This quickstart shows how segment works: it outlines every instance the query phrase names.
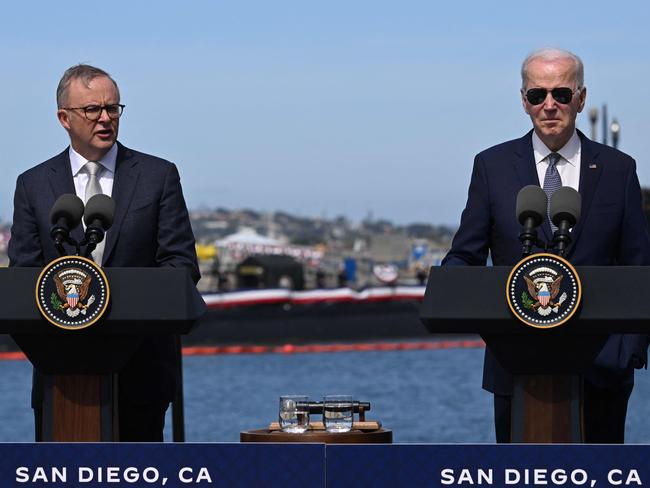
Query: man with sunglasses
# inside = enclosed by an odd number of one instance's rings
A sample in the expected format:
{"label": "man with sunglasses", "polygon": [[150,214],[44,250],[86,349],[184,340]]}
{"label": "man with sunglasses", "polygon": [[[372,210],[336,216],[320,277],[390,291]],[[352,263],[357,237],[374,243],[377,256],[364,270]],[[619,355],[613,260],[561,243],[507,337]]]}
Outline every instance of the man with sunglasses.
{"label": "man with sunglasses", "polygon": [[[18,176],[15,194],[13,223],[8,251],[11,266],[42,267],[59,256],[50,236],[50,210],[59,196],[68,193],[76,194],[85,202],[94,194],[103,193],[112,197],[116,204],[114,221],[103,242],[93,253],[93,259],[105,267],[181,267],[189,269],[195,282],[200,278],[195,250],[195,244],[176,166],[168,161],[132,150],[117,142],[120,117],[124,109],[117,84],[104,70],[88,65],[77,65],[68,69],[60,80],[56,94],[58,121],[69,134],[70,144],[63,152]],[[156,336],[145,339],[126,367],[119,373],[119,440],[124,441],[162,441],[165,412],[176,391],[178,371],[177,347],[174,336]],[[42,387],[39,375],[35,372],[32,399],[36,422],[36,441],[41,440],[41,421]],[[75,251],[68,247],[69,255]]]}
{"label": "man with sunglasses", "polygon": [[[543,187],[549,196],[560,186],[570,186],[579,191],[582,198],[581,218],[572,231],[573,243],[564,255],[573,265],[650,265],[650,244],[642,211],[641,196],[634,160],[624,153],[592,141],[576,130],[576,117],[584,108],[586,96],[582,61],[572,53],[557,49],[543,49],[530,54],[522,64],[521,73],[522,80],[521,97],[524,110],[531,118],[533,129],[523,137],[489,148],[476,156],[465,209],[451,248],[442,265],[485,265],[489,253],[494,264],[512,266],[521,259],[520,226],[515,215],[516,195],[523,186],[534,184]],[[627,402],[633,387],[634,369],[642,367],[646,362],[647,336],[612,334],[584,378],[584,415],[585,441],[596,443],[623,443]],[[497,442],[509,442],[512,385],[512,376],[501,367],[488,347],[485,354],[483,387],[494,394],[495,424]],[[547,218],[540,228],[544,240],[551,241],[553,233],[550,222]]]}

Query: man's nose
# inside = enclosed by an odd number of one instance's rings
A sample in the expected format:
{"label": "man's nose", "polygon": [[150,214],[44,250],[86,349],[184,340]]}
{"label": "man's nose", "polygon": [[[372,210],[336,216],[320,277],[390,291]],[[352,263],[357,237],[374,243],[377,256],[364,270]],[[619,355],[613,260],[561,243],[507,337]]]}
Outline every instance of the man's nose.
{"label": "man's nose", "polygon": [[543,103],[543,108],[546,110],[552,110],[556,108],[557,108],[556,102],[552,95],[551,91],[547,91],[546,97]]}
{"label": "man's nose", "polygon": [[108,114],[107,107],[102,107],[98,121],[101,122],[110,122],[111,119],[110,118]]}

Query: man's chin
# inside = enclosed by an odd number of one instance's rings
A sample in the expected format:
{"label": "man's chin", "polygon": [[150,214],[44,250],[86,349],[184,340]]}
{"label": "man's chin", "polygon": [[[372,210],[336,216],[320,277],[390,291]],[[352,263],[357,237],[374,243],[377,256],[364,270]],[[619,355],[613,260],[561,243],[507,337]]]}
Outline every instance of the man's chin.
{"label": "man's chin", "polygon": [[540,130],[536,129],[536,132],[539,137],[546,146],[553,151],[559,150],[570,139],[571,135],[570,132],[568,135],[566,130]]}
{"label": "man's chin", "polygon": [[113,138],[109,140],[103,139],[94,141],[92,148],[98,151],[106,151],[110,149],[114,144],[115,143],[115,139]]}
{"label": "man's chin", "polygon": [[93,143],[83,148],[75,149],[80,154],[84,157],[90,160],[98,160],[102,158],[111,148],[115,142],[115,139],[110,141],[93,141]]}
{"label": "man's chin", "polygon": [[549,127],[547,126],[541,127],[538,131],[539,136],[542,138],[546,137],[551,138],[556,138],[561,137],[564,132],[566,132],[565,128],[558,125],[557,126],[553,126]]}
{"label": "man's chin", "polygon": [[544,131],[546,131],[550,133],[559,133],[563,129],[563,125],[558,121],[549,121],[541,124],[540,128]]}

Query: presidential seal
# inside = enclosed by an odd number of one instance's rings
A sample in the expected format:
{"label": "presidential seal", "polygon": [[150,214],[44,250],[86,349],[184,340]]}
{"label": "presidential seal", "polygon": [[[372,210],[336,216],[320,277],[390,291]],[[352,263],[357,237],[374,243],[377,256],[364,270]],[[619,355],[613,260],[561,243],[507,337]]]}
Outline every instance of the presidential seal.
{"label": "presidential seal", "polygon": [[506,295],[509,308],[518,320],[530,326],[537,328],[553,328],[561,325],[571,318],[578,308],[581,300],[581,284],[578,274],[571,264],[563,258],[551,254],[542,253],[529,256],[521,260],[512,270],[508,278],[506,286]]}
{"label": "presidential seal", "polygon": [[108,282],[101,268],[92,260],[78,256],[64,256],[49,263],[41,272],[36,284],[36,302],[40,312],[47,321],[60,328],[72,330],[83,329],[97,322],[105,312],[109,304],[110,292]]}

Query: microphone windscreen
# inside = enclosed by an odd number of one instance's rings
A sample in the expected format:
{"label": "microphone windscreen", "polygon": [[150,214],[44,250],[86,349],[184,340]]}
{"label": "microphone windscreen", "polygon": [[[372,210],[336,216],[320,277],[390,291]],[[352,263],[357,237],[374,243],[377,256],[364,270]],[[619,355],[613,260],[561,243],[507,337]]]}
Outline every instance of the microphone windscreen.
{"label": "microphone windscreen", "polygon": [[111,227],[114,218],[115,208],[115,201],[107,195],[103,194],[96,194],[90,198],[86,204],[84,215],[84,221],[87,227],[95,220],[100,220],[105,231],[106,230]]}
{"label": "microphone windscreen", "polygon": [[64,218],[67,222],[68,228],[71,229],[75,228],[79,223],[84,213],[84,206],[82,200],[74,194],[62,194],[55,202],[50,212],[50,222],[54,225],[58,223],[59,219]]}
{"label": "microphone windscreen", "polygon": [[573,187],[564,186],[555,191],[552,195],[550,201],[550,213],[552,221],[557,227],[562,220],[569,221],[570,226],[574,226],[580,218],[581,212],[581,196]]}
{"label": "microphone windscreen", "polygon": [[543,189],[536,185],[528,185],[521,189],[517,195],[516,204],[516,216],[520,224],[523,225],[526,219],[532,217],[535,221],[535,225],[539,226],[547,214],[547,207],[548,203],[547,196]]}

